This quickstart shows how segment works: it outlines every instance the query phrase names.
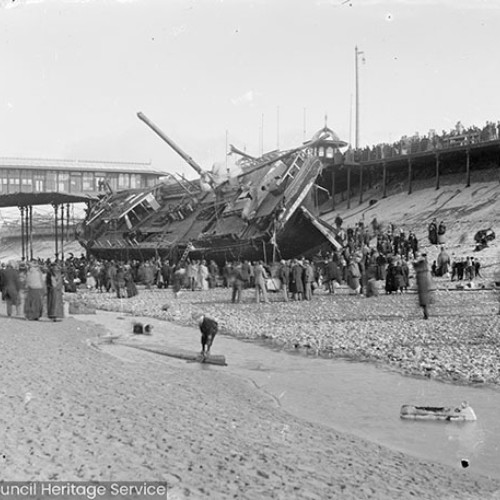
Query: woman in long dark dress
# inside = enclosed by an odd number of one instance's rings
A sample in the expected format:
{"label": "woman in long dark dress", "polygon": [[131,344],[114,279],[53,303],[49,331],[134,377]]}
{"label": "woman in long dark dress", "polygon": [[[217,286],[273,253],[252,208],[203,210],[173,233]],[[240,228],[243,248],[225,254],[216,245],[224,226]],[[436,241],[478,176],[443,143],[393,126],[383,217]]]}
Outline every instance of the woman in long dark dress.
{"label": "woman in long dark dress", "polygon": [[130,298],[137,295],[138,293],[136,285],[134,281],[130,266],[125,266],[124,274],[124,278],[125,288],[127,293],[127,297]]}
{"label": "woman in long dark dress", "polygon": [[63,294],[63,286],[64,288],[62,273],[59,264],[53,263],[50,267],[46,275],[47,297],[47,316],[53,321],[58,321],[64,317]]}
{"label": "woman in long dark dress", "polygon": [[26,319],[31,320],[39,320],[43,313],[44,279],[42,272],[37,261],[33,259],[30,262],[26,277],[26,297],[24,309]]}
{"label": "woman in long dark dress", "polygon": [[416,279],[418,294],[419,304],[423,311],[424,319],[428,320],[429,316],[428,307],[432,300],[431,293],[431,279],[427,261],[426,262],[425,256],[420,256],[414,263],[414,267],[416,274]]}

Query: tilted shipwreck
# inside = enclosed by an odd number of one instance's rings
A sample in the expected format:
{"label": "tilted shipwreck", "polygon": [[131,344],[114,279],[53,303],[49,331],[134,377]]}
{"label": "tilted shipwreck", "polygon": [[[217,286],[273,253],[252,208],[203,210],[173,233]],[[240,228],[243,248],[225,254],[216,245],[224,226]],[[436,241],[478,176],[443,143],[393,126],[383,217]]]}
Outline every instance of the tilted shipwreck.
{"label": "tilted shipwreck", "polygon": [[[219,263],[240,260],[262,260],[267,261],[312,255],[325,245],[337,245],[334,228],[322,221],[313,214],[312,191],[324,165],[314,153],[314,148],[321,139],[321,135],[297,148],[283,152],[275,151],[256,158],[232,147],[232,152],[240,156],[237,163],[241,170],[240,174],[219,179],[212,173],[204,170],[142,113],[137,113],[139,117],[178,153],[201,177],[193,181],[170,175],[167,181],[145,189],[132,189],[104,195],[99,201],[90,206],[78,232],[78,238],[89,254],[101,258],[126,260],[134,258],[144,259],[158,256],[176,261],[187,258],[214,260]],[[342,141],[338,141],[337,148],[345,146]]]}

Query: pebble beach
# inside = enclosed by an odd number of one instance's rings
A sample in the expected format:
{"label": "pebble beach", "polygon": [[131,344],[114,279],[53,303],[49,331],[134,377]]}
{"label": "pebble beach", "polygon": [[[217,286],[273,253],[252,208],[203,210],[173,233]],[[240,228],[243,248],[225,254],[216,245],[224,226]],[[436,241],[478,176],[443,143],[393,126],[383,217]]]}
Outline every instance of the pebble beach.
{"label": "pebble beach", "polygon": [[219,288],[207,291],[183,291],[176,299],[170,290],[142,290],[138,296],[128,299],[117,299],[111,294],[81,293],[71,299],[99,309],[152,317],[183,325],[194,325],[191,314],[202,311],[218,320],[222,332],[238,338],[258,340],[288,350],[298,351],[310,356],[319,356],[372,362],[410,376],[424,377],[455,383],[500,386],[500,320],[497,291],[489,289],[459,290],[442,281],[437,284],[429,322],[423,319],[415,291],[411,290],[403,294],[382,295],[371,298],[351,294],[347,287],[339,287],[334,295],[319,290],[310,302],[284,302],[281,293],[270,293],[270,304],[255,304],[254,289],[245,290],[241,304],[230,303],[231,290]]}

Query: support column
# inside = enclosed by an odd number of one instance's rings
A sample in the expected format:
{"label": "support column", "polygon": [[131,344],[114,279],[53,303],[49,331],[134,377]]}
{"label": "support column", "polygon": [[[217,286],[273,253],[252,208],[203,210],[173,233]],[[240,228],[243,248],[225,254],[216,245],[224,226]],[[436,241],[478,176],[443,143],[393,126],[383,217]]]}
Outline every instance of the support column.
{"label": "support column", "polygon": [[30,255],[30,259],[33,259],[33,241],[32,237],[33,227],[33,208],[31,204],[29,207],[29,235]]}
{"label": "support column", "polygon": [[29,211],[28,206],[24,206],[24,215],[25,223],[24,221],[25,239],[25,252],[26,260],[29,260]]}
{"label": "support column", "polygon": [[332,205],[332,210],[336,209],[335,208],[335,187],[336,189],[335,182],[335,175],[336,177],[335,170],[335,166],[332,166],[332,183],[331,187]]}
{"label": "support column", "polygon": [[360,172],[360,184],[359,188],[360,192],[359,197],[359,204],[362,204],[363,202],[363,165],[361,164],[359,164]]}
{"label": "support column", "polygon": [[24,208],[23,206],[19,206],[19,208],[21,216],[21,245],[22,249],[21,254],[22,260],[24,261],[26,256],[25,251],[25,229],[24,212]]}
{"label": "support column", "polygon": [[55,245],[55,256],[56,260],[58,259],[58,255],[59,251],[58,246],[58,206],[59,205],[55,204],[53,206],[54,210],[55,232],[54,234],[55,238],[54,237]]}
{"label": "support column", "polygon": [[408,194],[412,194],[412,179],[413,175],[412,164],[412,160],[410,156],[408,159]]}
{"label": "support column", "polygon": [[470,187],[470,182],[471,178],[470,171],[470,150],[471,149],[467,148],[466,153],[466,187]]}
{"label": "support column", "polygon": [[64,262],[64,237],[65,223],[64,204],[61,204],[60,209],[60,215],[61,229],[60,233],[61,239],[60,243],[61,249],[61,258]]}
{"label": "support column", "polygon": [[382,198],[386,198],[387,196],[387,164],[385,161],[383,164],[383,181],[382,179],[383,185],[383,193]]}
{"label": "support column", "polygon": [[347,166],[347,209],[350,209],[351,188],[351,166],[349,163]]}
{"label": "support column", "polygon": [[440,187],[440,171],[439,166],[440,168],[440,162],[439,155],[440,154],[436,153],[436,189],[437,191]]}

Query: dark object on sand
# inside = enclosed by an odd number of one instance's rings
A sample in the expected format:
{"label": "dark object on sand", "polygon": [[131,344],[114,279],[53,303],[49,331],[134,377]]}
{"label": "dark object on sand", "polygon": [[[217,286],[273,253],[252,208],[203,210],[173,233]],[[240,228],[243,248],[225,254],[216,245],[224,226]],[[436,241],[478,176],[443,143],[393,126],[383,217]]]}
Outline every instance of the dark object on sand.
{"label": "dark object on sand", "polygon": [[410,405],[405,405],[401,406],[400,417],[404,419],[435,420],[454,421],[473,421],[478,420],[473,410],[464,400],[460,406],[455,408],[447,407],[422,407]]}
{"label": "dark object on sand", "polygon": [[166,356],[193,362],[198,362],[223,366],[227,366],[225,356],[221,355],[211,355],[203,357],[198,353],[191,352],[158,345],[149,345],[121,344],[133,348],[150,352]]}
{"label": "dark object on sand", "polygon": [[152,333],[153,326],[149,324],[144,325],[141,323],[134,323],[133,326],[133,332],[134,334],[138,334],[151,335]]}
{"label": "dark object on sand", "polygon": [[487,247],[489,242],[493,241],[496,236],[494,232],[491,228],[487,228],[489,229],[479,231],[475,234],[474,239],[476,243],[475,251],[479,251]]}

